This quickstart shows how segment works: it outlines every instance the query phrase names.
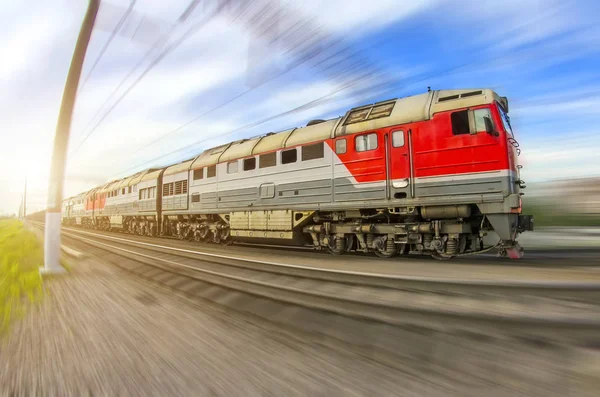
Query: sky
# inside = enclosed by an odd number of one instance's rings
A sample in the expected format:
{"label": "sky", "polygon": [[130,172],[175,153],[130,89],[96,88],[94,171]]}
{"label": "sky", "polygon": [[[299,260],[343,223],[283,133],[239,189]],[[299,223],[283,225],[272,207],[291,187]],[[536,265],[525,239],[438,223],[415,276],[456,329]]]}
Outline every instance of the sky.
{"label": "sky", "polygon": [[[102,1],[84,66],[71,129],[64,196],[71,196],[98,185],[152,166],[166,165],[187,159],[211,147],[234,140],[305,125],[310,119],[340,117],[350,108],[380,100],[417,94],[432,89],[488,87],[509,98],[512,123],[521,148],[522,178],[529,182],[600,175],[600,140],[595,121],[600,105],[600,24],[600,3],[595,1],[473,1],[427,0],[421,1],[373,0],[367,3],[353,0],[256,0],[243,12],[233,6],[218,10],[219,0],[204,1],[189,14],[183,14],[191,0],[137,0],[126,15],[131,3],[127,0]],[[16,213],[21,202],[24,184],[28,180],[28,213],[45,208],[48,175],[58,112],[70,60],[85,9],[85,2],[75,0],[33,1],[2,0],[0,8],[0,213]]]}

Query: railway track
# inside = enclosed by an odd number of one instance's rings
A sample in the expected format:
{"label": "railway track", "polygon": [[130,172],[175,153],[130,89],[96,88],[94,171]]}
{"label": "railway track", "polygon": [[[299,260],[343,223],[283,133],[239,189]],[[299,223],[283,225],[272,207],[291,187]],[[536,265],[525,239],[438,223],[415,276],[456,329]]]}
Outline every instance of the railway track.
{"label": "railway track", "polygon": [[417,326],[444,332],[463,332],[543,339],[547,341],[577,343],[594,343],[600,330],[600,282],[468,281],[426,277],[409,277],[318,268],[255,260],[231,255],[224,255],[143,242],[121,237],[71,230],[62,233],[70,245],[85,245],[85,252],[98,256],[127,270],[192,295],[210,289],[213,300],[219,300],[216,290],[227,291],[277,302],[400,327]]}

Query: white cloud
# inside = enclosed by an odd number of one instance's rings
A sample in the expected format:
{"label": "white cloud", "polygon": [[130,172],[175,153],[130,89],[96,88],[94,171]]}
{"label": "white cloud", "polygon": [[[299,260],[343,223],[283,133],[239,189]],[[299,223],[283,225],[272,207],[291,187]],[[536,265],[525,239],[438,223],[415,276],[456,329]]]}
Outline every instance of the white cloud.
{"label": "white cloud", "polygon": [[[115,109],[76,156],[71,159],[66,194],[71,195],[117,173],[179,147],[190,145],[202,139],[207,146],[244,136],[253,135],[304,124],[309,119],[336,115],[368,98],[353,97],[353,90],[344,91],[314,106],[230,136],[222,135],[243,125],[293,108],[330,93],[345,82],[322,71],[300,67],[271,82],[136,155],[131,152],[227,99],[245,91],[248,48],[248,29],[224,18],[217,18],[189,37],[146,76]],[[464,70],[460,76],[439,75],[440,85],[452,84],[476,77],[484,81],[494,72],[505,72],[508,80],[516,69],[539,67],[598,50],[598,30],[576,31],[571,23],[575,17],[586,23],[593,18],[563,7],[557,2],[522,1],[512,0],[502,3],[429,0],[418,2],[379,0],[370,3],[340,0],[281,0],[285,7],[300,8],[314,26],[350,41],[404,20],[414,26],[414,36],[420,38],[431,26],[439,27],[440,41],[453,48],[477,45],[485,48],[483,62],[492,54],[508,54],[504,62],[493,62],[483,71]],[[34,4],[0,5],[0,130],[4,153],[0,158],[0,179],[11,186],[11,193],[0,196],[0,208],[18,207],[20,186],[26,174],[30,176],[32,192],[44,197],[53,136],[65,76],[85,4],[71,0],[59,0],[51,3],[34,0]],[[80,141],[83,128],[131,67],[140,59],[156,36],[152,26],[162,33],[179,17],[190,1],[139,0],[123,34],[116,37],[78,98],[72,131],[71,148]],[[596,96],[525,101],[514,108],[517,116],[543,118],[545,113],[574,113],[591,115],[599,104]],[[561,174],[558,163],[570,164],[571,155],[593,164],[589,147],[551,149],[552,142],[536,142],[534,148],[525,157],[531,165],[530,177],[542,177],[544,167],[551,167]],[[94,32],[84,72],[84,77],[129,0],[112,0],[104,3],[99,18],[100,30]],[[383,65],[394,76],[412,76],[439,64],[439,58],[413,59],[406,54],[411,69],[388,64]],[[185,25],[177,28],[175,37],[187,27],[202,20],[202,4]],[[459,27],[468,33],[468,42],[456,42],[450,33]],[[131,38],[142,18],[148,20],[145,33]],[[525,57],[514,50],[533,46]],[[267,65],[274,51],[265,51]],[[442,19],[433,6],[442,6]],[[370,42],[360,45],[369,54]],[[435,11],[435,21],[426,20]]]}

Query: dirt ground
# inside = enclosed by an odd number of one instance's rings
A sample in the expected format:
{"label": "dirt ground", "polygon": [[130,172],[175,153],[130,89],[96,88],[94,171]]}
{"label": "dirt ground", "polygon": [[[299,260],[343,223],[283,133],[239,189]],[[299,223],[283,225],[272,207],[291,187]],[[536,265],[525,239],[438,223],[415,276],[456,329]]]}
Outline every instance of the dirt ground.
{"label": "dirt ground", "polygon": [[[600,386],[600,353],[592,347],[541,346],[511,341],[479,340],[452,335],[424,335],[417,332],[398,335],[382,324],[369,335],[356,335],[357,343],[326,343],[318,334],[319,324],[340,328],[340,332],[353,332],[352,326],[321,314],[314,318],[307,312],[291,310],[286,315],[290,317],[303,315],[310,331],[284,329],[269,321],[202,301],[193,300],[94,259],[87,259],[76,264],[70,275],[45,280],[46,296],[41,305],[30,310],[0,342],[0,396],[283,396],[545,396],[596,396]],[[390,346],[401,359],[396,363],[378,359],[378,353],[367,354],[356,346],[365,340],[385,338],[395,334]]]}

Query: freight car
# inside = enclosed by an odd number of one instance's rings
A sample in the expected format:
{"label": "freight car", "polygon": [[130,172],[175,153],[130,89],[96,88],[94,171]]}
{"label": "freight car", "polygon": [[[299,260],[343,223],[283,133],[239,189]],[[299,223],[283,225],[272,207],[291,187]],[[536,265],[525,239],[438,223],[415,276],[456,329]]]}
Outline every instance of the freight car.
{"label": "freight car", "polygon": [[[329,120],[313,120],[303,127],[237,141],[209,149],[189,160],[161,169],[148,170],[68,199],[63,207],[63,223],[74,224],[73,202],[86,201],[92,227],[153,236],[176,236],[182,239],[228,244],[234,241],[267,242],[309,246],[339,255],[349,252],[372,252],[381,257],[410,254],[427,254],[442,259],[481,252],[495,248],[512,258],[520,258],[523,252],[516,239],[519,233],[533,229],[533,217],[522,214],[521,189],[525,187],[517,160],[520,153],[508,116],[508,100],[489,89],[431,91],[414,96],[380,102],[351,109],[342,117]],[[484,247],[484,236],[493,232],[498,236],[498,244]]]}

